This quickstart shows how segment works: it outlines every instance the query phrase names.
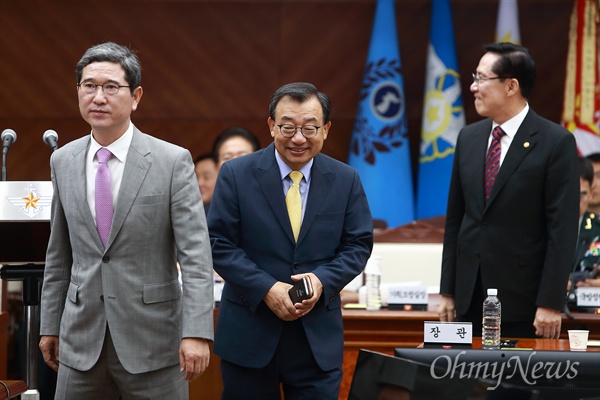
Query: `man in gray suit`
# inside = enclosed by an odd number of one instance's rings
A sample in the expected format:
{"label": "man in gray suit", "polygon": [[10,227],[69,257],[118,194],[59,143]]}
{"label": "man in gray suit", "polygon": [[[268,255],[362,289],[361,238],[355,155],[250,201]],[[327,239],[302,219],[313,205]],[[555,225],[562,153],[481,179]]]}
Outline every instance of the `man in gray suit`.
{"label": "man in gray suit", "polygon": [[[136,110],[142,95],[140,62],[128,48],[109,42],[88,49],[76,66],[77,88],[80,112],[92,128],[91,134],[69,143],[52,154],[51,167],[54,195],[52,204],[51,227],[41,301],[40,347],[47,365],[58,371],[56,399],[188,399],[188,383],[204,372],[209,363],[209,342],[213,337],[212,262],[204,213],[190,152],[142,133],[131,123],[130,114]],[[181,268],[183,291],[178,281],[177,261]],[[107,184],[102,184],[101,174],[109,175]],[[107,185],[110,190],[105,198],[101,197]]]}

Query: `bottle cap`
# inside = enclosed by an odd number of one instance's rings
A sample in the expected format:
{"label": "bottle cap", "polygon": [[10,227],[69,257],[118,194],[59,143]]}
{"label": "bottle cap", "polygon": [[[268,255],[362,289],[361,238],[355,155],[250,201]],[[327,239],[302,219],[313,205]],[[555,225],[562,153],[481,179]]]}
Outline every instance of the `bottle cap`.
{"label": "bottle cap", "polygon": [[499,291],[495,288],[488,288],[487,291],[487,295],[490,296],[497,296],[498,292]]}
{"label": "bottle cap", "polygon": [[381,258],[380,256],[372,255],[368,260],[364,271],[365,273],[366,274],[370,274],[381,275]]}

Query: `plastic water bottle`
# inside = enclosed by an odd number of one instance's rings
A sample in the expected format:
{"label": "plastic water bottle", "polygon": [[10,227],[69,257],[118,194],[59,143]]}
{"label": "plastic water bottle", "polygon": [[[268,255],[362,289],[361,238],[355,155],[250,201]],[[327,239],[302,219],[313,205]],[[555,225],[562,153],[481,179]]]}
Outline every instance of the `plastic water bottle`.
{"label": "plastic water bottle", "polygon": [[371,256],[367,262],[365,269],[366,283],[366,290],[367,294],[366,298],[366,310],[375,311],[381,309],[380,283],[381,275],[381,258],[378,256]]}
{"label": "plastic water bottle", "polygon": [[487,290],[487,297],[484,301],[483,306],[482,337],[482,349],[500,349],[501,327],[501,304],[497,296],[498,291],[494,288],[491,288]]}

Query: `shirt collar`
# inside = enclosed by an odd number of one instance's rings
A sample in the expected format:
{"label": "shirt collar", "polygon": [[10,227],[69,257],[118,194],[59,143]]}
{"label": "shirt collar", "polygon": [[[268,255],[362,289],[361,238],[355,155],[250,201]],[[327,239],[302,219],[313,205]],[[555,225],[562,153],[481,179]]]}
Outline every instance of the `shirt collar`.
{"label": "shirt collar", "polygon": [[[275,148],[275,155],[280,172],[281,178],[283,181],[289,174],[289,173],[293,171],[283,160]],[[306,182],[310,184],[310,177],[311,169],[315,158],[313,158],[299,170],[303,175]]]}
{"label": "shirt collar", "polygon": [[[128,151],[132,141],[133,135],[133,125],[131,121],[128,127],[124,134],[115,141],[105,148],[111,151],[111,152],[115,158],[122,162],[125,162]],[[95,140],[92,134],[90,134],[91,138],[90,148],[89,151],[93,158],[96,153],[102,146]]]}
{"label": "shirt collar", "polygon": [[[529,111],[529,106],[527,102],[522,111],[507,121],[500,125],[502,129],[508,137],[513,138],[516,134],[519,128],[526,116]],[[499,125],[493,121],[492,130]]]}

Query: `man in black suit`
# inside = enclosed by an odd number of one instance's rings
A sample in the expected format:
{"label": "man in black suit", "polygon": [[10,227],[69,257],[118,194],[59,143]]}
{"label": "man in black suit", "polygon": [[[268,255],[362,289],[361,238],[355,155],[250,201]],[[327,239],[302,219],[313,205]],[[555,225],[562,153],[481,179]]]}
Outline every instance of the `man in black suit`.
{"label": "man in black suit", "polygon": [[561,325],[561,312],[565,299],[565,291],[576,245],[579,198],[578,159],[574,136],[562,127],[539,116],[530,108],[527,100],[532,90],[535,77],[535,63],[527,48],[509,43],[484,45],[486,52],[480,60],[471,85],[477,113],[486,119],[467,126],[460,132],[456,146],[446,221],[440,291],[442,298],[439,310],[441,321],[471,321],[475,337],[481,332],[482,304],[487,288],[497,288],[502,305],[502,336],[559,338]]}

